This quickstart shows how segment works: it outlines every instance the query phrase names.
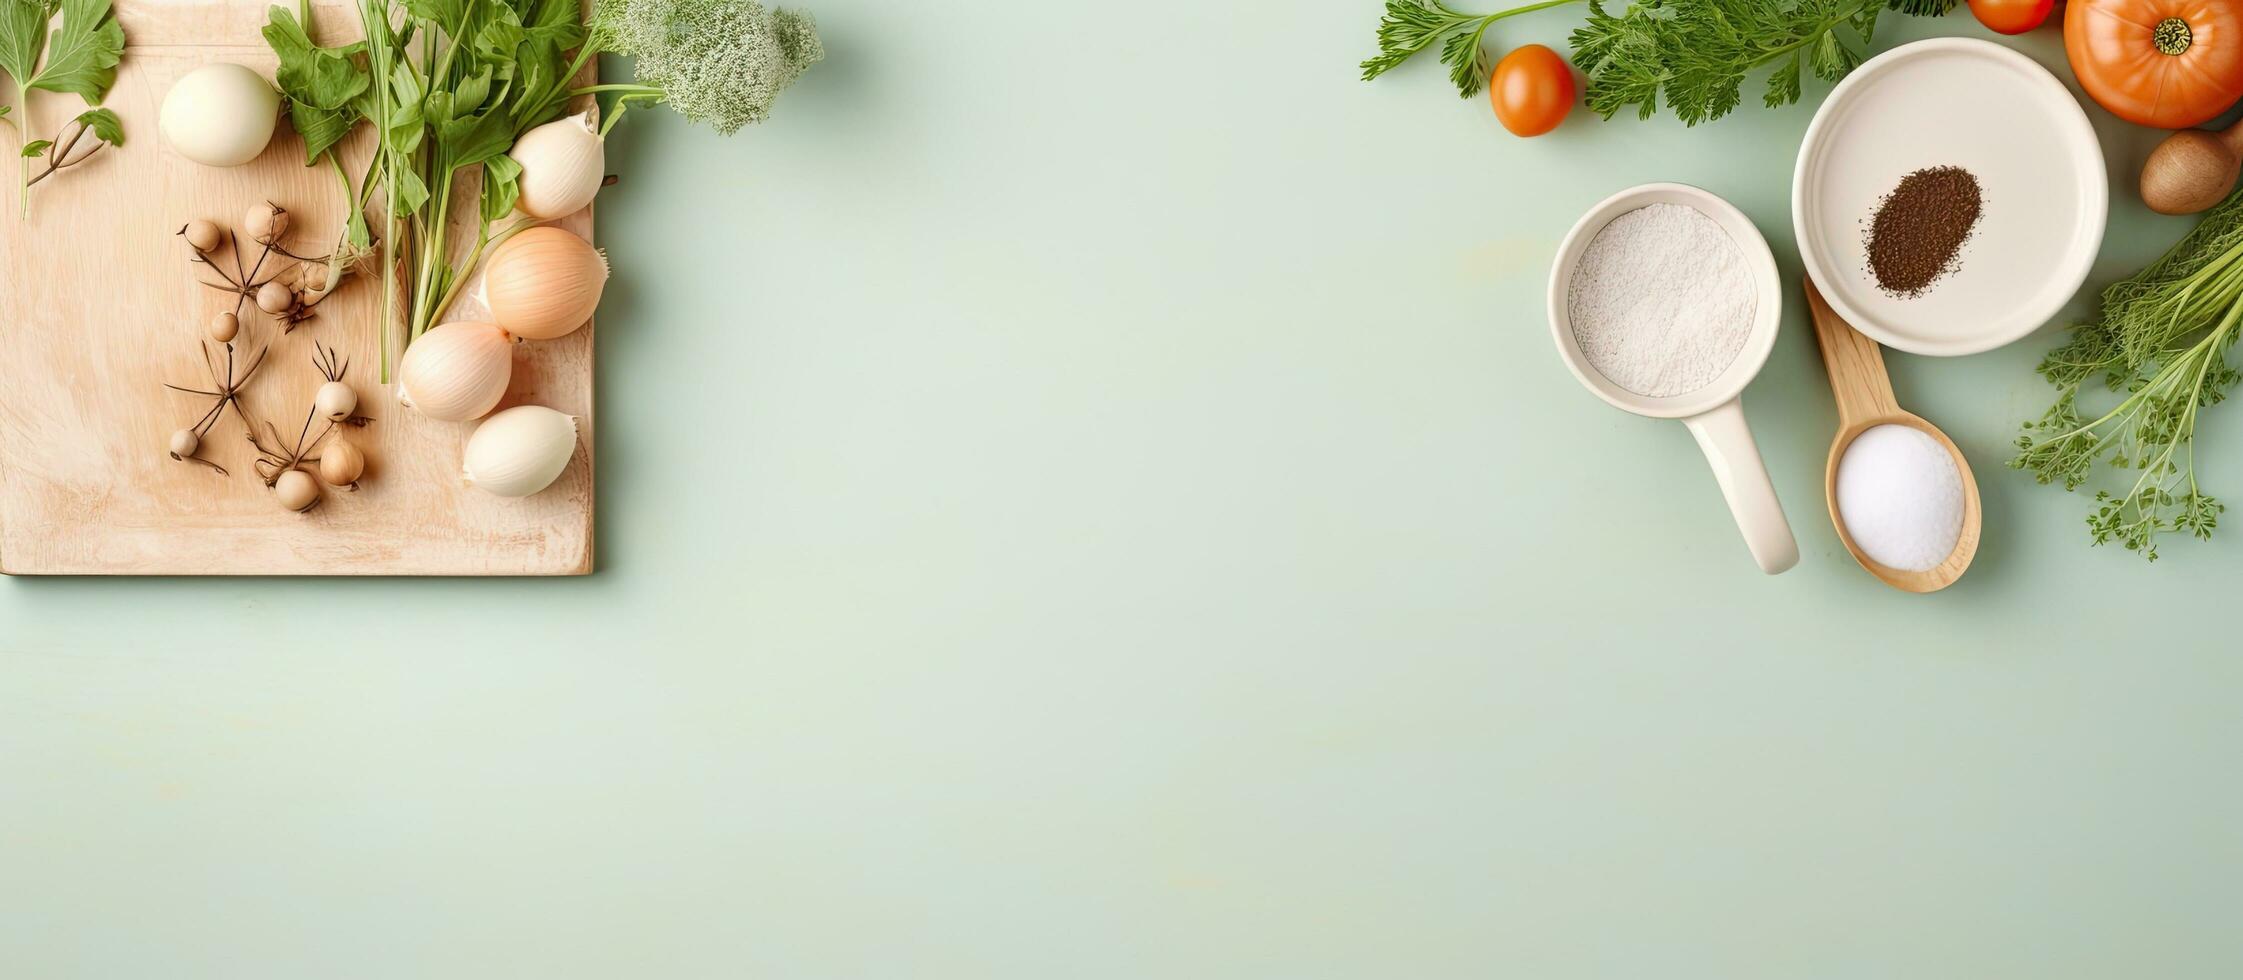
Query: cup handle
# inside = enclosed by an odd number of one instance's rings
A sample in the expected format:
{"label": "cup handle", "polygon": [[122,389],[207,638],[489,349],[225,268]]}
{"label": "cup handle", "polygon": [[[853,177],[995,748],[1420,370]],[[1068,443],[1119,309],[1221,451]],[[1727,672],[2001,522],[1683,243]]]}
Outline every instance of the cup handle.
{"label": "cup handle", "polygon": [[1754,559],[1764,573],[1774,575],[1789,569],[1799,560],[1797,546],[1737,398],[1709,411],[1683,419],[1705,455]]}

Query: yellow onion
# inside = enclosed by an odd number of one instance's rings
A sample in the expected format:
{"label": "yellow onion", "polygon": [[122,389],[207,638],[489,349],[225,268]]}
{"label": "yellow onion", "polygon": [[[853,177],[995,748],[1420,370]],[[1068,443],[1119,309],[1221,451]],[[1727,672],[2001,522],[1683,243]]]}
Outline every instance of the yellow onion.
{"label": "yellow onion", "polygon": [[519,137],[508,154],[522,169],[518,181],[519,195],[515,206],[523,213],[537,219],[559,219],[589,206],[604,181],[604,147],[589,110],[530,129]]}
{"label": "yellow onion", "polygon": [[581,237],[557,227],[537,227],[519,233],[500,246],[487,261],[484,272],[487,305],[498,325],[517,337],[536,340],[555,339],[574,331],[589,320],[600,299],[608,271],[605,258]]}
{"label": "yellow onion", "polygon": [[467,483],[501,497],[525,497],[543,490],[559,477],[573,455],[576,442],[576,418],[543,406],[523,405],[495,414],[478,426],[465,447],[462,475]]}
{"label": "yellow onion", "polygon": [[400,403],[434,419],[449,421],[471,420],[489,413],[503,397],[511,377],[513,339],[508,332],[491,323],[463,321],[444,324],[429,330],[407,348],[398,370],[398,396]]}

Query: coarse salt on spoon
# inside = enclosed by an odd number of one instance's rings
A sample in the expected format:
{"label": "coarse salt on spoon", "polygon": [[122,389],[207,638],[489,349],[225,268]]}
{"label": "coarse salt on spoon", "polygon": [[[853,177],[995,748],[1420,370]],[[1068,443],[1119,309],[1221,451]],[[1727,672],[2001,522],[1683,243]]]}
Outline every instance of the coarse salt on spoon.
{"label": "coarse salt on spoon", "polygon": [[[1826,496],[1831,517],[1843,544],[1863,568],[1890,586],[1916,594],[1941,590],[1959,579],[1974,559],[1980,537],[1980,498],[1968,461],[1945,433],[1927,421],[1899,407],[1878,344],[1853,329],[1826,302],[1809,277],[1805,286],[1810,314],[1838,409],[1840,427],[1831,445],[1826,468]],[[1960,480],[1962,497],[1961,526],[1951,549],[1944,558],[1924,571],[1890,567],[1867,555],[1850,530],[1840,505],[1840,469],[1849,447],[1864,433],[1883,425],[1903,426],[1927,434],[1949,453]]]}

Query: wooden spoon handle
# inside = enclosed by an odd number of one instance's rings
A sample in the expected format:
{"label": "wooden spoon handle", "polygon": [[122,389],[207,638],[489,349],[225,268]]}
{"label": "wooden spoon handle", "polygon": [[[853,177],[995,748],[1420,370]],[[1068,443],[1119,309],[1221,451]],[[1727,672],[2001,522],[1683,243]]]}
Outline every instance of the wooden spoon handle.
{"label": "wooden spoon handle", "polygon": [[1811,278],[1806,278],[1805,290],[1822,357],[1836,401],[1841,428],[1869,419],[1888,417],[1900,412],[1878,344],[1856,331],[1833,310],[1819,292]]}

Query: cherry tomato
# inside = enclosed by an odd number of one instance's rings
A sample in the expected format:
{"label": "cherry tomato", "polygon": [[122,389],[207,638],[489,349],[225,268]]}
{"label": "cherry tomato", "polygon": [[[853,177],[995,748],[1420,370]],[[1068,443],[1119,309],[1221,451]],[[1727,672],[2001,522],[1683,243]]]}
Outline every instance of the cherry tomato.
{"label": "cherry tomato", "polygon": [[1984,26],[1998,33],[2011,35],[2023,33],[2037,28],[2050,16],[2055,0],[1969,0],[1969,6],[1973,14]]}
{"label": "cherry tomato", "polygon": [[1515,135],[1526,137],[1541,135],[1557,127],[1570,111],[1576,99],[1576,83],[1570,66],[1562,56],[1549,48],[1538,44],[1529,44],[1509,52],[1495,66],[1488,85],[1494,111],[1502,125]]}

